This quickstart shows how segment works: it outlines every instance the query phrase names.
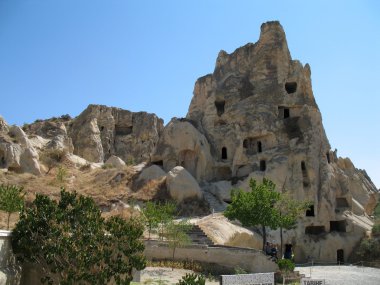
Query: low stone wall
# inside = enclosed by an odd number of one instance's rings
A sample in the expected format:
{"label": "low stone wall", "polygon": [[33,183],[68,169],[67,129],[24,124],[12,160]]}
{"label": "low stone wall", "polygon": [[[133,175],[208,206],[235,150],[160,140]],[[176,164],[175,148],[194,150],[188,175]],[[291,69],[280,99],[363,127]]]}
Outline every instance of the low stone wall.
{"label": "low stone wall", "polygon": [[[239,267],[251,273],[256,273],[275,272],[278,268],[276,264],[268,259],[261,251],[250,249],[226,247],[209,247],[205,245],[193,245],[182,248],[177,248],[175,252],[175,260],[181,261],[188,260],[220,265],[232,269]],[[172,251],[166,243],[155,241],[146,241],[145,246],[145,254],[148,260],[157,259],[165,259],[172,260]]]}
{"label": "low stone wall", "polygon": [[21,275],[21,267],[16,264],[15,258],[12,252],[11,243],[11,232],[9,231],[0,230],[0,284],[13,285],[18,285],[20,281]]}

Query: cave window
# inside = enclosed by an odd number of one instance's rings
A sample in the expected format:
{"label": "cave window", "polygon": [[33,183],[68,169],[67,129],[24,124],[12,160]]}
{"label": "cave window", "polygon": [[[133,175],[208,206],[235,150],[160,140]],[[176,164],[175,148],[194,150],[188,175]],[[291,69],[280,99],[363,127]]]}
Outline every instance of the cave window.
{"label": "cave window", "polygon": [[153,161],[152,164],[159,166],[163,166],[163,160],[159,160],[157,161]]}
{"label": "cave window", "polygon": [[285,90],[286,90],[288,94],[295,93],[297,90],[297,83],[295,82],[288,82],[286,83],[285,84]]}
{"label": "cave window", "polygon": [[325,227],[323,226],[307,226],[305,229],[305,234],[312,235],[317,235],[325,233]]}
{"label": "cave window", "polygon": [[308,174],[306,168],[306,164],[303,160],[301,163],[301,167],[303,179],[303,187],[305,188],[309,187],[310,184]]}
{"label": "cave window", "polygon": [[224,100],[222,101],[215,101],[215,106],[217,110],[217,115],[220,116],[224,113],[225,109],[225,102]]}
{"label": "cave window", "polygon": [[228,148],[224,147],[222,149],[222,159],[227,159],[227,149]]}
{"label": "cave window", "polygon": [[301,164],[301,169],[303,173],[306,171],[306,165],[304,161],[302,161]]}
{"label": "cave window", "polygon": [[248,143],[249,145],[248,139],[244,139],[243,144],[243,148],[248,148]]}
{"label": "cave window", "polygon": [[5,157],[2,156],[0,160],[0,167],[5,167],[6,165]]}
{"label": "cave window", "polygon": [[310,206],[306,211],[306,216],[309,217],[314,217],[315,215],[314,209],[314,205],[310,205]]}
{"label": "cave window", "polygon": [[257,149],[258,153],[261,153],[262,151],[262,145],[261,141],[258,141],[257,144]]}
{"label": "cave window", "polygon": [[326,156],[327,160],[330,165],[331,162],[330,153],[328,152],[327,151]]}
{"label": "cave window", "polygon": [[290,109],[288,108],[284,108],[284,119],[291,117],[290,116]]}
{"label": "cave window", "polygon": [[104,126],[101,126],[100,129],[100,131],[103,131],[104,130]]}
{"label": "cave window", "polygon": [[265,160],[261,160],[260,163],[260,171],[265,171],[266,169],[266,161]]}
{"label": "cave window", "polygon": [[118,136],[123,136],[131,134],[133,131],[133,126],[115,126],[115,135]]}
{"label": "cave window", "polygon": [[330,232],[346,232],[346,221],[344,220],[340,221],[330,221]]}

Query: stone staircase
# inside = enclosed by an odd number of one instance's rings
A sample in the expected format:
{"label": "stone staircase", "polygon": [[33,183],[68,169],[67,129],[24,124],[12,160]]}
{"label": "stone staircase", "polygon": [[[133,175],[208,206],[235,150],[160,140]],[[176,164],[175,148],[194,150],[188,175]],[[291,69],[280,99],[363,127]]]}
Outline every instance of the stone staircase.
{"label": "stone staircase", "polygon": [[207,237],[207,236],[203,231],[198,225],[193,225],[193,226],[187,233],[187,234],[190,238],[192,243],[195,244],[202,245],[206,245],[211,246],[215,244]]}

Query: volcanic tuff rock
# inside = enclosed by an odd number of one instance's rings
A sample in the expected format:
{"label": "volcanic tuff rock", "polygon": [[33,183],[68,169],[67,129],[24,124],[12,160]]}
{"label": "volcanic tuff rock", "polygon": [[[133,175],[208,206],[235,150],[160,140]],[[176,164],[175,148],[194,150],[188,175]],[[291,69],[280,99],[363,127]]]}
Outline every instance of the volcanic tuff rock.
{"label": "volcanic tuff rock", "polygon": [[195,198],[202,199],[202,193],[200,188],[197,182],[193,177],[186,169],[181,166],[175,166],[172,170],[168,172],[166,182],[168,190],[172,198],[181,203],[184,199],[191,198]]}
{"label": "volcanic tuff rock", "polygon": [[134,113],[126,110],[98,105],[90,105],[71,123],[69,134],[73,141],[74,149],[74,153],[92,162],[102,162],[108,159],[112,155],[116,155],[126,162],[142,162],[150,159],[150,155],[158,140],[158,138],[163,128],[163,121],[153,114],[149,114],[145,112]]}
{"label": "volcanic tuff rock", "polygon": [[[234,188],[239,187],[248,190],[250,178],[261,181],[264,176],[276,182],[278,191],[288,191],[294,198],[312,201],[313,207],[302,220],[295,232],[290,231],[286,241],[296,246],[296,255],[298,260],[305,260],[307,256],[325,260],[336,260],[337,249],[342,249],[344,253],[343,260],[347,258],[356,242],[360,240],[367,228],[368,216],[373,210],[378,198],[378,192],[365,172],[356,169],[349,160],[338,158],[336,152],[332,152],[322,124],[322,119],[312,91],[310,67],[291,58],[282,26],[277,22],[269,22],[262,25],[259,41],[239,48],[230,54],[223,51],[219,52],[214,73],[199,78],[195,84],[194,93],[186,119],[172,121],[165,129],[153,157],[155,162],[160,162],[166,170],[175,165],[182,165],[210,192],[218,197],[229,197],[224,186],[221,195],[214,192],[218,190],[209,183],[222,180],[230,180]],[[355,213],[363,216],[363,224],[352,222],[345,213],[355,208]],[[317,242],[322,236],[326,242],[322,244]],[[274,238],[278,237],[276,232],[272,232]]]}

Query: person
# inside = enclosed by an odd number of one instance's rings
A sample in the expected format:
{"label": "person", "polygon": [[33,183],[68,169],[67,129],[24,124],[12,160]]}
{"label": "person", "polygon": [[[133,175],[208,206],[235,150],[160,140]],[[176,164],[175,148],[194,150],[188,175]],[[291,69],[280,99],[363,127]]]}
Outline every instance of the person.
{"label": "person", "polygon": [[277,246],[274,244],[272,244],[271,251],[271,255],[276,261],[277,259],[277,251],[278,253],[277,249]]}
{"label": "person", "polygon": [[266,242],[265,251],[266,255],[271,255],[271,244],[268,242]]}

